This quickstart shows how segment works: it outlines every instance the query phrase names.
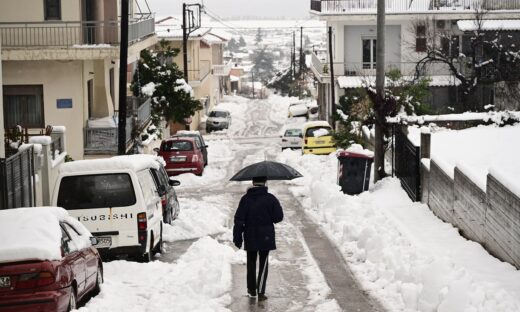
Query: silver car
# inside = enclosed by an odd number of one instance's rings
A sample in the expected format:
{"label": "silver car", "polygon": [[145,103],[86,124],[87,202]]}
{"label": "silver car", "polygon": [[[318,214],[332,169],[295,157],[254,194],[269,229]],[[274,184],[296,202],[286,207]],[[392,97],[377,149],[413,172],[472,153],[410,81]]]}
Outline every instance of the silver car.
{"label": "silver car", "polygon": [[231,115],[229,111],[217,109],[212,111],[211,111],[206,122],[206,132],[208,133],[212,131],[219,130],[228,129],[231,123]]}
{"label": "silver car", "polygon": [[287,149],[285,148],[296,149],[301,149],[302,145],[302,132],[301,128],[297,127],[299,128],[293,127],[295,128],[287,128],[284,133],[281,137],[281,146],[282,150]]}

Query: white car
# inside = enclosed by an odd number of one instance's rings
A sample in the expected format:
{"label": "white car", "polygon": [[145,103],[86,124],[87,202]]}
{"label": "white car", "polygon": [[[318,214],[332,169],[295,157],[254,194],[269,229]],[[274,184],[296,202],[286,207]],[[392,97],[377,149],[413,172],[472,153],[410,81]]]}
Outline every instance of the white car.
{"label": "white car", "polygon": [[288,110],[288,116],[289,118],[298,117],[306,117],[308,112],[308,108],[306,103],[302,102],[296,102],[290,104]]}
{"label": "white car", "polygon": [[127,255],[140,261],[147,262],[151,261],[154,253],[162,252],[162,231],[163,209],[160,195],[161,191],[154,181],[151,169],[158,169],[161,165],[157,160],[157,156],[145,155],[133,155],[131,156],[118,156],[107,159],[83,160],[66,163],[60,166],[57,181],[54,189],[52,201],[53,205],[65,208],[70,215],[78,219],[97,239],[98,243],[97,248],[102,256],[107,257],[122,255]]}
{"label": "white car", "polygon": [[208,133],[212,131],[219,130],[228,129],[231,124],[231,115],[229,111],[220,109],[216,109],[212,111],[211,111],[207,119],[206,124],[206,132]]}
{"label": "white car", "polygon": [[293,149],[301,149],[302,145],[302,131],[301,127],[294,126],[296,127],[287,127],[284,133],[281,137],[281,149],[283,150],[288,148]]}

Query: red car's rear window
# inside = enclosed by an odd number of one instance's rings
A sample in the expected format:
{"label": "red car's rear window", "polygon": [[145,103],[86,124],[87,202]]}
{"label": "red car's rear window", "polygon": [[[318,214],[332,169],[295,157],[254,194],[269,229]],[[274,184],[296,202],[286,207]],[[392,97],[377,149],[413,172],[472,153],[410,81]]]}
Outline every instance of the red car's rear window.
{"label": "red car's rear window", "polygon": [[175,151],[192,151],[193,149],[193,143],[190,141],[177,140],[173,141],[165,141],[162,147],[162,151],[166,152]]}

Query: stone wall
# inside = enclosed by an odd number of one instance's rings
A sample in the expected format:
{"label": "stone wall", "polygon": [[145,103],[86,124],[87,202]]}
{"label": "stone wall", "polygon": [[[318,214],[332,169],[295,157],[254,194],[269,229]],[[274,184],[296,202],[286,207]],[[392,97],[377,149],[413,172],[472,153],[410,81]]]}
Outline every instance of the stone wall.
{"label": "stone wall", "polygon": [[514,194],[491,175],[487,175],[487,200],[486,225],[485,224],[486,234],[484,244],[489,251],[497,257],[515,265],[516,267],[520,268],[520,198]]}
{"label": "stone wall", "polygon": [[498,258],[520,268],[520,198],[513,193],[491,175],[488,173],[486,191],[483,190],[459,169],[455,167],[453,179],[438,166],[435,161],[431,160],[429,171],[426,165],[422,164],[422,202],[427,203],[436,216],[458,228],[463,236],[469,239],[480,243],[492,254]]}

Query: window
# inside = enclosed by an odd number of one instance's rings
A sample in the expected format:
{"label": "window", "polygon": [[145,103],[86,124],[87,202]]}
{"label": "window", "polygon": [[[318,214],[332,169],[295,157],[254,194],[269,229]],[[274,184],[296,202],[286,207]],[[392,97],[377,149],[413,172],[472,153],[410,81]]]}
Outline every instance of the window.
{"label": "window", "polygon": [[61,20],[61,0],[44,0],[44,11],[45,17],[44,15],[45,20]]}
{"label": "window", "polygon": [[362,55],[363,69],[375,69],[376,67],[376,44],[377,40],[374,38],[370,38],[372,39],[363,39],[362,42]]}
{"label": "window", "polygon": [[299,129],[290,129],[286,130],[286,131],[284,135],[286,137],[299,137],[301,134],[301,130]]}
{"label": "window", "polygon": [[141,186],[144,202],[147,206],[153,205],[157,190],[157,187],[153,179],[149,170],[144,170],[137,173],[140,186]]}
{"label": "window", "polygon": [[424,25],[418,25],[416,28],[416,52],[426,52],[427,48],[426,35],[426,26]]}
{"label": "window", "polygon": [[124,207],[136,204],[136,199],[130,175],[125,173],[119,173],[117,174],[105,174],[89,175],[69,176],[62,178],[60,185],[58,196],[57,205],[68,210],[83,209],[103,208]]}
{"label": "window", "polygon": [[305,137],[314,137],[325,136],[330,135],[331,128],[327,127],[319,126],[315,127],[312,127],[307,129]]}
{"label": "window", "polygon": [[43,85],[38,85],[36,86],[3,86],[4,98],[4,122],[6,128],[12,128],[18,125],[27,128],[45,128],[43,105]]}
{"label": "window", "polygon": [[193,150],[193,146],[192,142],[188,141],[168,141],[164,143],[162,151],[191,151]]}
{"label": "window", "polygon": [[62,223],[62,226],[70,237],[70,241],[68,243],[69,251],[77,251],[81,249],[81,240],[84,240],[81,236],[73,227],[66,223]]}
{"label": "window", "polygon": [[224,111],[211,111],[209,117],[225,118],[229,116],[229,113]]}

